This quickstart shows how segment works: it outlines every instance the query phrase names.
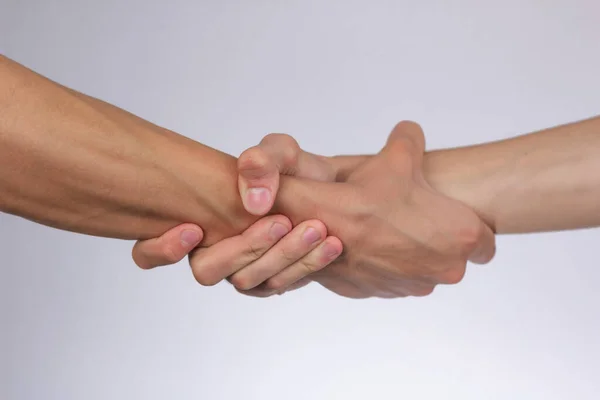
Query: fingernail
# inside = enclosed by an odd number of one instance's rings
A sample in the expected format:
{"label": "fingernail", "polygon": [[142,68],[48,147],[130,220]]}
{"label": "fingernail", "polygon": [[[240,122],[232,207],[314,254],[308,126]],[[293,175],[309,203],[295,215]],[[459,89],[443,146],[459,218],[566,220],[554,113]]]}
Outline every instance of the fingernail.
{"label": "fingernail", "polygon": [[323,253],[327,259],[332,259],[338,256],[339,254],[339,250],[334,246],[330,244],[327,244],[324,246]]}
{"label": "fingernail", "polygon": [[303,238],[305,242],[309,244],[313,244],[321,239],[321,235],[319,231],[312,227],[308,227],[305,231],[303,235]]}
{"label": "fingernail", "polygon": [[272,240],[279,240],[289,232],[288,228],[284,225],[280,223],[276,222],[271,226],[270,231],[270,236]]}
{"label": "fingernail", "polygon": [[184,230],[180,235],[180,239],[182,244],[186,247],[194,246],[197,245],[200,239],[200,236],[198,232],[191,230]]}
{"label": "fingernail", "polygon": [[265,188],[249,188],[246,193],[245,200],[246,198],[246,207],[248,212],[259,214],[266,212],[269,205],[271,201],[271,194],[269,190]]}

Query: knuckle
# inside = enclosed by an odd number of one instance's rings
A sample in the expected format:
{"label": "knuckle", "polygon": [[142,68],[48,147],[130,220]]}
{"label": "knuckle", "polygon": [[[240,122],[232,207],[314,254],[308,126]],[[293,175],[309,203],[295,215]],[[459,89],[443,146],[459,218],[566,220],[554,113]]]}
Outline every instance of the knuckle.
{"label": "knuckle", "polygon": [[421,125],[414,121],[410,120],[402,120],[396,124],[396,128],[398,129],[405,130],[422,130],[422,129]]}
{"label": "knuckle", "polygon": [[198,283],[203,286],[213,286],[220,282],[220,279],[213,274],[210,270],[203,268],[196,268],[192,267],[193,276]]}
{"label": "knuckle", "polygon": [[440,283],[449,284],[457,284],[462,281],[465,275],[466,271],[466,264],[462,262],[451,268],[439,275],[439,279]]}
{"label": "knuckle", "polygon": [[181,258],[177,253],[173,247],[169,245],[165,245],[163,248],[162,253],[163,260],[169,264],[174,264],[180,261],[182,259]]}
{"label": "knuckle", "polygon": [[425,139],[422,127],[416,122],[408,120],[398,122],[392,132],[392,137],[396,137],[395,134],[399,138],[403,138],[406,140],[400,140],[396,142],[398,152],[411,154],[418,150],[422,151],[425,147]]}
{"label": "knuckle", "polygon": [[263,254],[265,250],[262,246],[257,246],[251,242],[247,242],[246,245],[246,249],[245,254],[253,261],[254,261],[260,258]]}
{"label": "knuckle", "polygon": [[295,145],[293,146],[286,146],[285,149],[283,156],[283,164],[288,167],[290,167],[294,166],[298,164],[299,152],[300,149],[298,145],[294,140]]}
{"label": "knuckle", "polygon": [[261,144],[267,144],[280,143],[278,142],[283,139],[281,138],[290,135],[279,133],[270,133],[266,135],[265,135],[261,141]]}
{"label": "knuckle", "polygon": [[246,170],[259,170],[263,169],[267,167],[269,163],[269,158],[265,151],[259,147],[253,147],[246,150],[242,153],[238,159],[238,168]]}
{"label": "knuckle", "polygon": [[280,259],[288,265],[289,265],[296,261],[297,259],[296,254],[295,256],[294,252],[289,250],[284,247],[282,247],[279,252],[280,254]]}
{"label": "knuckle", "polygon": [[262,141],[266,144],[271,144],[277,147],[280,152],[281,150],[281,160],[284,167],[289,168],[294,166],[297,164],[301,149],[297,141],[292,136],[285,134],[279,134],[273,133],[266,136]]}
{"label": "knuckle", "polygon": [[476,216],[471,222],[463,226],[458,230],[457,235],[463,253],[468,254],[474,250],[477,246],[484,234],[484,226]]}
{"label": "knuckle", "polygon": [[244,274],[235,274],[231,277],[230,281],[235,288],[242,291],[247,291],[254,288],[255,286],[251,280],[250,277]]}
{"label": "knuckle", "polygon": [[[352,218],[352,223],[356,224],[356,226],[363,226],[363,227],[371,225],[371,221],[377,220],[377,211],[381,206],[378,204],[376,196],[373,192],[367,191],[353,191],[347,194],[347,204],[352,204],[353,208],[353,213],[350,218]],[[359,240],[363,240],[365,236],[369,235],[373,232],[368,232],[368,230],[362,229],[352,230],[351,234],[355,235]]]}
{"label": "knuckle", "polygon": [[275,144],[280,146],[293,148],[294,147],[299,147],[298,142],[291,136],[287,134],[277,133],[271,133],[266,135],[262,142],[266,144]]}
{"label": "knuckle", "polygon": [[285,282],[282,279],[275,277],[269,279],[265,282],[265,286],[268,291],[278,291],[282,290],[285,286]]}
{"label": "knuckle", "polygon": [[305,275],[309,275],[320,270],[319,266],[316,264],[311,262],[305,261],[300,261],[299,263],[302,268]]}
{"label": "knuckle", "polygon": [[413,290],[412,295],[416,297],[424,297],[429,295],[433,293],[435,286],[423,286],[425,287],[420,287]]}

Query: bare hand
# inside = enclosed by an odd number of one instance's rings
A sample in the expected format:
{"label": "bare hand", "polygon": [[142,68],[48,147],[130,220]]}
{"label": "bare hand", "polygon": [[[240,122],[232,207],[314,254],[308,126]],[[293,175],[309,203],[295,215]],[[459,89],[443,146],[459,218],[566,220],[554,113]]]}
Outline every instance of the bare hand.
{"label": "bare hand", "polygon": [[[301,200],[282,199],[281,212],[293,216],[294,208],[311,201],[315,202],[305,212],[314,215],[316,209],[318,217],[328,225],[329,232],[341,238],[346,250],[342,257],[328,267],[312,275],[313,279],[338,294],[352,298],[420,296],[431,294],[437,284],[455,284],[462,280],[468,260],[478,263],[485,263],[491,260],[495,252],[495,237],[489,227],[470,209],[463,204],[438,193],[428,185],[422,173],[422,164],[425,145],[423,133],[419,125],[411,122],[404,122],[397,125],[384,148],[378,155],[371,157],[348,175],[347,182],[334,184],[293,182],[295,196]],[[284,204],[293,204],[288,211]],[[300,214],[293,218],[303,218]]]}
{"label": "bare hand", "polygon": [[[133,258],[137,265],[145,269],[177,263],[189,253],[192,270],[197,281],[206,286],[214,285],[226,278],[241,292],[249,295],[263,297],[303,286],[310,282],[306,276],[325,267],[342,253],[342,245],[339,239],[327,236],[327,231],[323,223],[317,220],[306,220],[292,229],[291,221],[282,215],[275,215],[262,218],[240,235],[226,239],[208,248],[196,247],[201,243],[203,232],[199,226],[184,224],[174,228],[158,238],[137,242],[133,250]],[[280,174],[293,175],[310,179],[326,181],[334,179],[334,172],[330,164],[324,158],[300,151],[297,142],[288,135],[273,134],[265,137],[258,146],[248,149],[239,158],[239,186],[246,209],[253,214],[262,216],[270,210],[278,190]]]}

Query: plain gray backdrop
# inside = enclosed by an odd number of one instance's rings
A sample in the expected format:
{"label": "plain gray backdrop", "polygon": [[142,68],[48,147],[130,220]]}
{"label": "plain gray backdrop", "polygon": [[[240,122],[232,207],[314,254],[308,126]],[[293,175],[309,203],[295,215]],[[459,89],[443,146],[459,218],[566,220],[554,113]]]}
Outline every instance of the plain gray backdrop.
{"label": "plain gray backdrop", "polygon": [[[132,243],[61,232],[6,215],[0,215],[1,285],[0,398],[9,400],[212,399],[596,399],[600,388],[600,301],[597,251],[599,230],[499,237],[497,258],[488,266],[471,266],[461,285],[440,287],[428,298],[356,301],[337,297],[315,284],[301,291],[266,300],[243,297],[226,284],[206,289],[195,283],[186,263],[148,272],[137,270],[129,256]],[[63,84],[115,104],[163,126],[236,156],[271,131],[292,133],[307,150],[325,154],[378,152],[396,121],[413,118],[424,126],[430,149],[490,141],[596,115],[600,112],[600,4],[597,0],[387,1],[0,0],[0,52]]]}

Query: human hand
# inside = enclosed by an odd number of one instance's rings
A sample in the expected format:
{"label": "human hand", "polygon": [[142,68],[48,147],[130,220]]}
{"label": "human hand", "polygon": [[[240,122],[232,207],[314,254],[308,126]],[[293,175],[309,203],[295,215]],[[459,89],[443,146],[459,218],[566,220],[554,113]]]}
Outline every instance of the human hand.
{"label": "human hand", "polygon": [[[192,270],[197,281],[206,286],[213,285],[226,278],[241,292],[253,296],[264,297],[305,285],[311,281],[304,278],[312,272],[320,270],[336,258],[342,251],[341,241],[334,237],[327,237],[327,231],[323,223],[317,220],[306,220],[292,229],[291,221],[282,215],[274,215],[262,218],[240,235],[226,239],[208,248],[197,248],[203,237],[203,230],[196,225],[184,224],[170,230],[158,238],[136,242],[133,251],[133,258],[137,265],[144,269],[177,263],[189,253]],[[335,179],[335,171],[325,158],[301,151],[296,141],[288,135],[267,135],[259,145],[244,152],[238,160],[239,186],[246,210],[255,215],[264,215],[270,210],[278,190],[280,174],[291,175],[315,180],[326,181]]]}
{"label": "human hand", "polygon": [[427,183],[422,171],[422,166],[425,144],[423,133],[419,125],[411,122],[404,122],[397,125],[391,134],[384,149],[347,174],[347,182],[332,184],[289,180],[286,195],[278,198],[276,204],[277,211],[299,220],[315,216],[326,223],[330,233],[342,239],[346,252],[327,268],[313,274],[311,278],[338,294],[351,298],[420,296],[429,295],[437,284],[455,284],[462,280],[468,260],[477,263],[485,263],[491,260],[495,252],[495,240],[493,232],[470,208],[437,192]]}

